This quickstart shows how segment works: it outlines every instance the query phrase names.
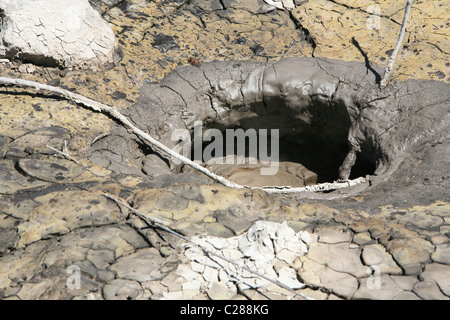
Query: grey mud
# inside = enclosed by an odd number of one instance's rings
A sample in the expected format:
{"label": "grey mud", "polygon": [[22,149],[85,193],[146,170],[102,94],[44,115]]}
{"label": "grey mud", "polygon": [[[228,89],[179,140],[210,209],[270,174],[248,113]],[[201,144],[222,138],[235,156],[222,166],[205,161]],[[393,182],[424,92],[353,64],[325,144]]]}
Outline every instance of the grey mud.
{"label": "grey mud", "polygon": [[[170,139],[173,130],[181,128],[193,131],[195,121],[201,121],[205,128],[216,128],[223,130],[230,128],[255,129],[280,129],[280,160],[300,164],[317,174],[317,182],[325,182],[370,175],[372,191],[386,192],[386,182],[393,188],[400,185],[417,190],[427,199],[432,200],[448,190],[448,178],[445,170],[449,168],[450,84],[434,81],[414,80],[403,82],[393,82],[383,90],[378,85],[381,69],[360,63],[317,58],[291,58],[272,63],[233,61],[204,63],[199,66],[186,66],[177,68],[159,83],[143,83],[139,102],[123,111],[136,125],[172,148],[177,144]],[[95,143],[91,152],[90,159],[119,173],[134,173],[146,176],[156,176],[161,173],[172,174],[181,168],[169,168],[170,160],[153,152],[135,137],[131,139],[124,129],[118,127],[113,134]],[[424,179],[431,186],[423,191]],[[408,190],[405,196],[413,197]]]}

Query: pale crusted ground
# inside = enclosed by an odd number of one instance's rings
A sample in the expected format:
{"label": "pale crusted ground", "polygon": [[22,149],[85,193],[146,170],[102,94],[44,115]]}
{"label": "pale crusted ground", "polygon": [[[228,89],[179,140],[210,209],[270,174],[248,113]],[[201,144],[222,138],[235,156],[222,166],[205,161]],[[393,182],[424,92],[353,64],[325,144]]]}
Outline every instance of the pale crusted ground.
{"label": "pale crusted ground", "polygon": [[[255,289],[240,289],[213,265],[202,258],[193,259],[188,247],[180,247],[181,240],[163,231],[144,227],[142,222],[101,195],[105,192],[128,201],[136,208],[151,217],[162,219],[188,236],[200,235],[220,238],[237,237],[259,220],[285,222],[295,233],[303,231],[318,239],[307,244],[307,250],[293,259],[273,261],[272,277],[286,275],[306,285],[295,290],[309,297],[319,299],[448,299],[450,295],[450,252],[449,248],[450,206],[448,198],[416,206],[365,206],[365,194],[359,194],[346,201],[349,205],[281,196],[273,197],[261,192],[229,189],[204,183],[174,184],[156,188],[137,177],[116,175],[87,161],[83,155],[95,138],[110,131],[110,119],[54,97],[16,93],[11,89],[2,89],[0,119],[0,298],[19,299],[67,298],[86,299],[166,298],[289,299],[295,295],[272,284]],[[281,10],[265,12],[262,0],[238,1],[147,1],[133,0],[109,9],[103,6],[103,16],[111,25],[124,52],[123,60],[114,69],[95,73],[59,70],[28,65],[2,64],[2,76],[19,77],[62,86],[118,108],[130,106],[139,96],[139,89],[144,80],[159,81],[178,65],[187,64],[188,57],[196,57],[202,61],[231,60],[276,61],[283,57],[310,56],[365,61],[384,66],[395,44],[403,13],[403,4],[395,1],[297,1],[300,5],[290,13]],[[449,81],[449,9],[446,1],[418,1],[413,7],[404,45],[397,60],[394,75],[395,80],[422,79]],[[61,157],[55,157],[47,145],[60,149],[66,140],[71,154],[94,172]],[[67,268],[71,266],[79,267],[81,278],[80,289],[69,289]],[[367,9],[371,5],[380,5],[380,29],[368,29],[367,24],[378,23]]]}

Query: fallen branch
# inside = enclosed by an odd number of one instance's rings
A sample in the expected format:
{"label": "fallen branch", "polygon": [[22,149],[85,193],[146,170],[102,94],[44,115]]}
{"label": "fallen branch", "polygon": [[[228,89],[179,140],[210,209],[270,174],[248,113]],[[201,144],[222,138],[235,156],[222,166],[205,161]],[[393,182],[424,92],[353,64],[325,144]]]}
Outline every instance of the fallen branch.
{"label": "fallen branch", "polygon": [[0,77],[0,84],[9,85],[25,88],[33,88],[37,91],[41,90],[50,92],[66,98],[73,101],[78,104],[81,104],[95,111],[105,113],[117,120],[137,135],[150,143],[152,147],[164,152],[190,166],[226,186],[237,188],[243,188],[243,187],[215,174],[209,170],[172,150],[152,137],[148,134],[135,126],[123,115],[114,108],[72,92],[61,88],[47,85],[31,81],[19,79],[15,79]]}
{"label": "fallen branch", "polygon": [[381,79],[380,85],[383,89],[387,85],[391,72],[392,72],[394,63],[401,46],[406,29],[406,27],[411,7],[414,1],[412,0],[407,0],[407,2],[404,15],[402,24],[401,29],[397,43],[390,57],[382,80]]}
{"label": "fallen branch", "polygon": [[64,140],[64,151],[60,151],[48,145],[45,145],[49,148],[55,152],[63,156],[79,165],[88,171],[97,176],[100,176],[94,172],[71,156],[69,154],[67,147],[66,140]]}
{"label": "fallen branch", "polygon": [[359,178],[342,182],[326,183],[297,188],[287,187],[275,187],[271,186],[263,187],[253,187],[240,185],[214,173],[208,169],[193,161],[174,151],[132,124],[127,118],[114,108],[72,92],[61,88],[43,84],[28,80],[0,77],[0,84],[20,87],[25,88],[33,88],[37,91],[47,91],[67,99],[96,111],[109,115],[137,135],[148,142],[152,148],[169,155],[174,158],[179,160],[183,163],[190,166],[225,186],[233,188],[259,190],[263,190],[269,193],[284,193],[313,192],[328,191],[356,185],[365,182],[365,178]]}
{"label": "fallen branch", "polygon": [[[251,269],[214,252],[210,251],[200,244],[199,244],[185,236],[169,228],[168,223],[148,217],[146,215],[131,207],[122,201],[121,201],[110,195],[106,193],[102,195],[107,198],[116,202],[116,203],[124,206],[146,222],[150,227],[156,227],[176,236],[200,248],[204,253],[208,257],[213,261],[218,263],[209,256],[213,256],[229,263],[241,269],[251,273],[263,279],[283,288],[288,291],[303,298],[307,300],[313,300],[313,299],[303,294],[298,292],[286,285],[280,282]],[[224,267],[220,263],[219,266]]]}

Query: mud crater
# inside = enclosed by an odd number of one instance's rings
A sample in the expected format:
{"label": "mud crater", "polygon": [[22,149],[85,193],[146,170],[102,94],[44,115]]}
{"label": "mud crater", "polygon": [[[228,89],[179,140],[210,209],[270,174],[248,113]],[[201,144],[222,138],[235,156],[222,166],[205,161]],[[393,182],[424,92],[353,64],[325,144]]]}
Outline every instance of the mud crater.
{"label": "mud crater", "polygon": [[[248,118],[238,119],[227,125],[220,122],[209,123],[204,127],[205,131],[209,129],[217,129],[221,131],[220,141],[216,141],[214,137],[202,144],[202,151],[196,153],[195,147],[192,147],[190,155],[191,160],[208,161],[204,156],[209,155],[211,150],[217,149],[215,143],[223,144],[218,156],[213,152],[212,157],[216,156],[220,160],[225,163],[225,156],[232,155],[239,155],[245,157],[243,164],[222,165],[218,164],[208,166],[214,171],[228,176],[232,168],[239,168],[239,172],[256,175],[254,179],[262,179],[259,170],[260,154],[267,155],[269,159],[274,159],[273,151],[279,155],[275,158],[280,162],[280,170],[289,171],[287,176],[282,171],[273,179],[266,177],[265,181],[271,181],[278,185],[289,185],[298,187],[317,183],[332,182],[340,179],[339,170],[351,148],[348,142],[348,138],[351,126],[351,120],[344,105],[331,105],[317,100],[306,108],[310,113],[311,121],[305,120],[286,105],[279,105],[274,113],[266,114],[261,114]],[[351,170],[349,177],[351,179],[374,174],[376,167],[376,159],[367,157],[364,152],[358,152],[356,160]],[[294,171],[299,171],[303,167],[317,177],[307,183],[295,183],[292,179],[302,179],[302,172],[296,177]],[[227,132],[238,133],[240,129],[248,135],[244,139],[235,137]],[[280,132],[279,136],[273,137],[269,134],[271,129],[276,129]],[[268,138],[262,138],[260,134],[260,129],[268,131]],[[249,163],[249,158],[256,158],[258,162],[257,166]],[[195,133],[191,131],[191,142],[195,139]],[[255,109],[263,107],[255,105],[251,107]],[[230,152],[230,146],[234,146],[234,152]],[[271,146],[276,141],[278,147]],[[286,180],[284,182],[282,176],[286,176]],[[246,107],[240,105],[237,109]],[[236,163],[237,158],[233,158]]]}
{"label": "mud crater", "polygon": [[[206,63],[199,66],[186,66],[177,68],[159,83],[143,83],[139,102],[124,112],[136,125],[173,149],[180,141],[171,137],[175,129],[188,129],[194,139],[194,123],[201,121],[205,129],[216,128],[222,131],[229,129],[278,129],[280,136],[280,161],[298,163],[317,174],[317,182],[330,182],[339,179],[350,179],[368,175],[379,178],[372,181],[385,181],[402,166],[410,164],[430,141],[439,141],[448,136],[450,91],[448,84],[431,81],[412,81],[392,83],[386,88],[380,89],[377,82],[380,78],[380,68],[359,63],[317,58],[291,58],[272,63],[232,61]],[[142,174],[152,177],[180,172],[180,167],[172,166],[169,170],[169,160],[149,150],[143,152],[142,143],[119,127],[113,134],[94,144],[90,159],[115,171]],[[420,175],[427,175],[426,171],[421,168]],[[111,158],[111,149],[116,156]]]}

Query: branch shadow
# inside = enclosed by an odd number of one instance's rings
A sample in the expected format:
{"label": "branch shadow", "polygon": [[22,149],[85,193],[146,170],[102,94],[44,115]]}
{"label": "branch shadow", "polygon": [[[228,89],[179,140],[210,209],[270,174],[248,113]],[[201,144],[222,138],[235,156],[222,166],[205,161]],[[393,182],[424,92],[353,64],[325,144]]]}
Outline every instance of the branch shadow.
{"label": "branch shadow", "polygon": [[359,50],[365,61],[365,65],[367,69],[373,73],[375,77],[376,84],[380,84],[381,80],[381,76],[371,65],[369,59],[367,55],[361,47],[358,42],[353,36],[351,39],[352,44]]}

